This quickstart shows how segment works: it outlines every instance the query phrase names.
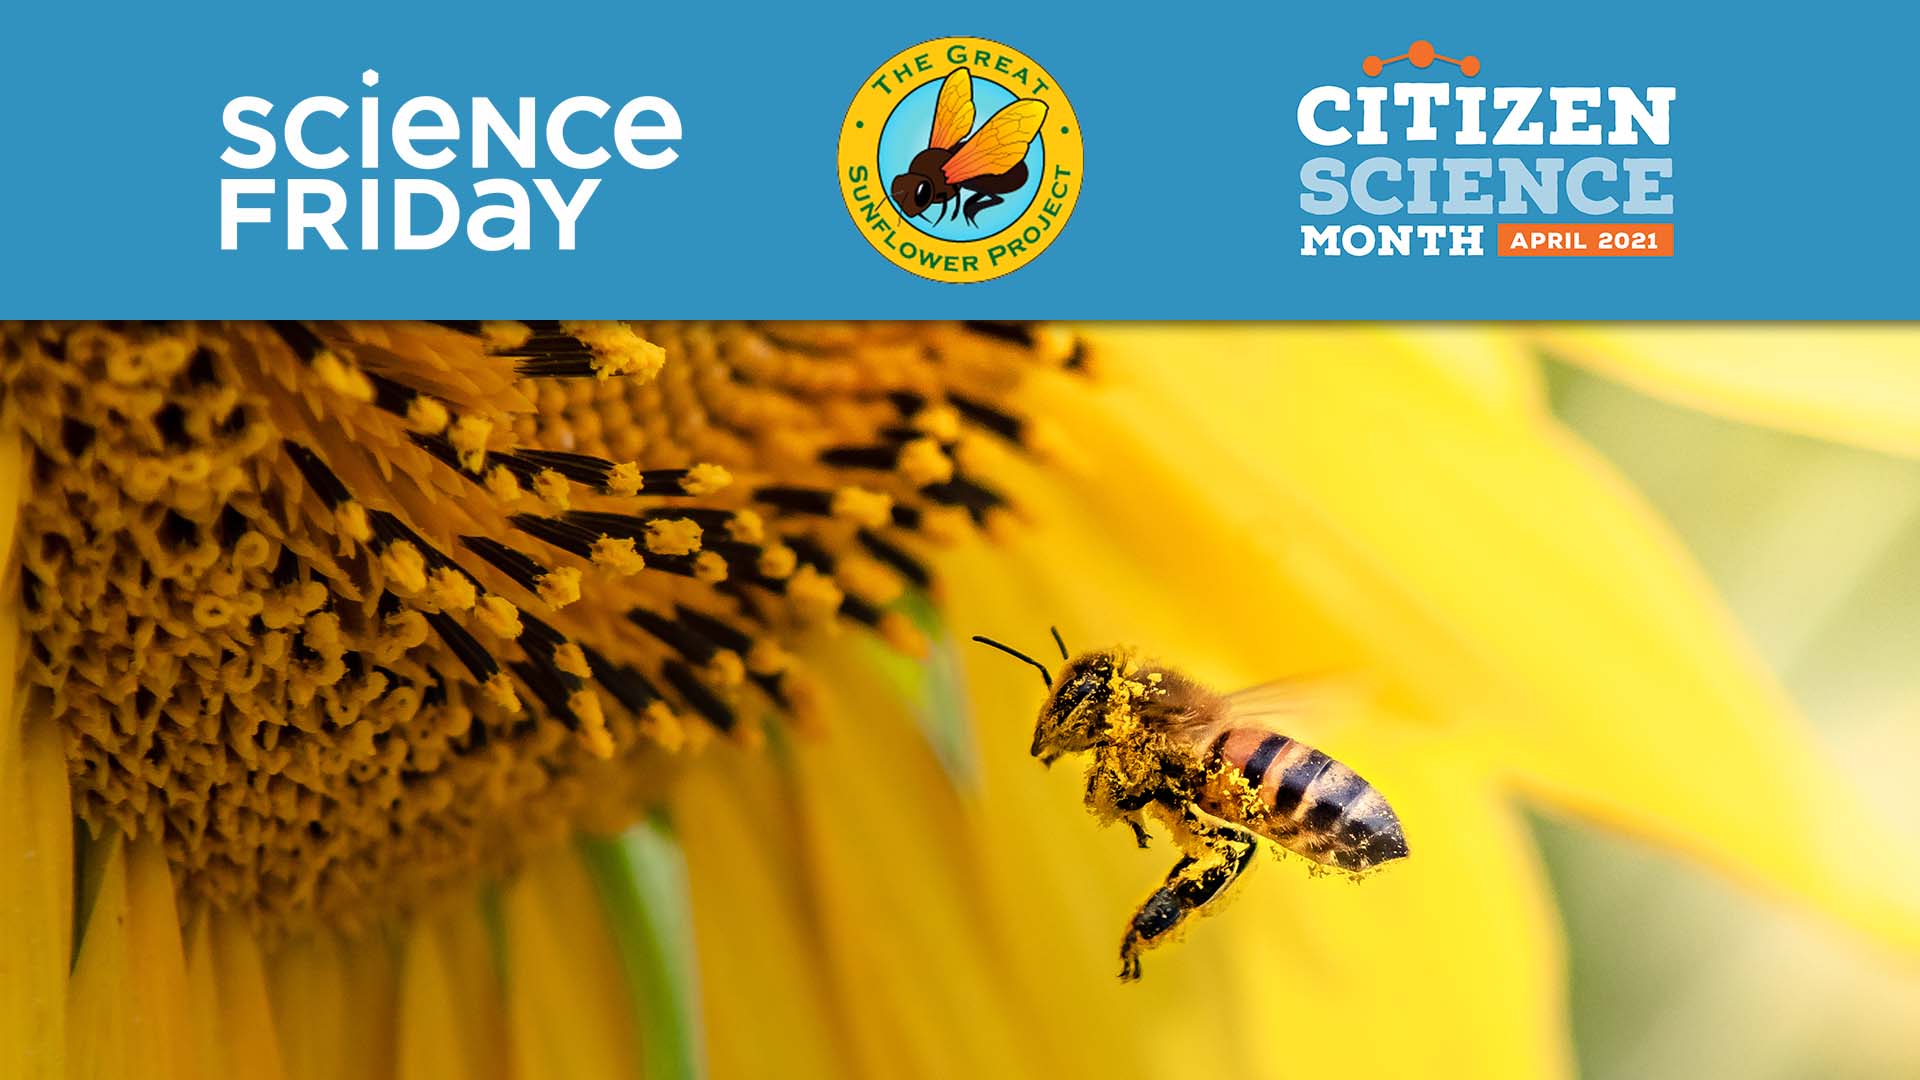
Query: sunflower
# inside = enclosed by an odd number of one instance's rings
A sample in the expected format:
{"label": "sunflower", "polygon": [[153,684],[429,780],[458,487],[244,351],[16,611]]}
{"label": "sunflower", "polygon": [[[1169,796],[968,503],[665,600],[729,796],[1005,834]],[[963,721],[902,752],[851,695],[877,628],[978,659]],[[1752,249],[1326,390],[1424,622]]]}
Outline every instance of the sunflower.
{"label": "sunflower", "polygon": [[[1861,806],[1658,520],[1545,410],[1529,340],[1497,331],[1162,329],[1055,331],[1001,325],[288,324],[15,327],[4,334],[6,534],[20,602],[1,641],[17,670],[0,733],[0,902],[17,942],[0,961],[0,1044],[12,1075],[483,1076],[1293,1073],[1552,1075],[1570,1070],[1559,929],[1521,806],[1540,805],[1654,841],[1910,953],[1920,949],[1920,871],[1909,844]],[[1335,670],[1360,689],[1354,707],[1303,717],[1297,734],[1360,769],[1395,802],[1416,854],[1361,882],[1264,865],[1129,987],[1113,979],[1121,923],[1170,856],[1093,828],[1073,775],[1037,769],[1022,751],[1042,692],[1030,669],[954,643],[977,631],[1037,646],[1052,623],[1078,648],[1138,645],[1220,687]],[[1644,383],[1749,411],[1786,396],[1708,391],[1649,360]],[[1589,362],[1651,354],[1602,339]]]}

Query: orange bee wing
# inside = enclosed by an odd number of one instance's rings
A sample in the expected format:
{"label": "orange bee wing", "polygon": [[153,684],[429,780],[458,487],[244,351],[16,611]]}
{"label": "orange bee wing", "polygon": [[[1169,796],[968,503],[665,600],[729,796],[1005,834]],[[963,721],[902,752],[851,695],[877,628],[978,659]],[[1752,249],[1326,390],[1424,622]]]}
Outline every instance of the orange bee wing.
{"label": "orange bee wing", "polygon": [[995,175],[1011,170],[1023,160],[1030,144],[1040,131],[1048,111],[1045,103],[1036,99],[1020,99],[1008,105],[992,116],[944,165],[943,172],[948,183],[957,184],[974,177]]}
{"label": "orange bee wing", "polygon": [[971,132],[976,114],[971,91],[971,76],[965,67],[954,69],[943,81],[936,100],[929,144],[931,148],[949,149],[960,143]]}

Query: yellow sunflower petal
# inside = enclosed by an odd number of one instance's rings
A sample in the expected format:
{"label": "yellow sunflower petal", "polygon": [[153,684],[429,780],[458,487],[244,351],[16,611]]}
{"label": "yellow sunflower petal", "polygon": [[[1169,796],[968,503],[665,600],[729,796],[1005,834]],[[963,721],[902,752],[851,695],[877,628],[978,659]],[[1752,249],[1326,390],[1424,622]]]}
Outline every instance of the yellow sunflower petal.
{"label": "yellow sunflower petal", "polygon": [[278,948],[268,965],[276,1030],[289,1080],[332,1080],[346,1077],[344,1005],[351,991],[346,982],[338,953],[338,940],[332,933],[303,934]]}
{"label": "yellow sunflower petal", "polygon": [[68,1060],[69,1075],[76,1078],[110,1078],[126,1074],[134,1058],[129,1031],[132,1002],[121,981],[128,971],[126,874],[122,840],[116,834],[93,846],[91,856],[101,861],[92,906],[82,930],[81,945],[69,987]]}
{"label": "yellow sunflower petal", "polygon": [[699,977],[700,1011],[708,1073],[717,1080],[782,1075],[801,1077],[851,1075],[845,1017],[827,982],[827,958],[810,901],[789,786],[783,783],[767,755],[717,743],[691,770],[675,794],[672,817],[686,857]]}
{"label": "yellow sunflower petal", "polygon": [[1920,333],[1909,327],[1785,324],[1750,326],[1545,326],[1531,333],[1546,354],[1577,361],[1656,396],[1730,418],[1899,455],[1920,457]]}
{"label": "yellow sunflower petal", "polygon": [[448,909],[433,918],[435,931],[440,937],[439,953],[458,992],[456,1020],[473,1080],[498,1080],[508,1075],[507,1033],[506,1015],[494,944],[478,905],[470,900],[449,905]]}
{"label": "yellow sunflower petal", "polygon": [[1546,405],[1546,388],[1534,350],[1526,339],[1501,326],[1461,324],[1412,324],[1393,327],[1392,332],[1413,347],[1445,361],[1439,372],[1497,408],[1522,413],[1539,410]]}
{"label": "yellow sunflower petal", "polygon": [[140,998],[137,1005],[140,1022],[150,1027],[152,1036],[147,1044],[157,1076],[170,1062],[174,1075],[189,1080],[202,1072],[185,1013],[186,989],[186,963],[180,916],[175,901],[173,876],[162,845],[157,837],[145,837],[132,843],[127,854],[127,894],[130,917],[129,952],[133,976],[127,980],[133,994]]}
{"label": "yellow sunflower petal", "polygon": [[[0,1076],[49,1077],[65,1074],[66,1003],[73,903],[72,838],[64,753],[59,733],[48,722],[22,722],[19,711],[3,700],[13,694],[11,684],[0,689],[0,834],[12,839],[0,851],[0,916],[7,928],[8,945],[0,951]],[[11,649],[0,645],[0,664],[9,660]]]}
{"label": "yellow sunflower petal", "polygon": [[[73,904],[72,823],[62,735],[52,723],[28,717],[26,699],[10,676],[0,680],[0,837],[8,838],[0,847],[0,923],[6,927],[6,946],[0,948],[0,1075],[27,1078],[64,1076],[66,1069],[66,1004]],[[21,476],[18,440],[0,438],[0,566],[9,561]],[[17,614],[10,607],[0,611],[0,672],[16,672],[20,661]]]}
{"label": "yellow sunflower petal", "polygon": [[[211,976],[216,990],[218,1006],[216,1037],[223,1051],[228,1076],[250,1080],[280,1080],[284,1073],[262,957],[254,934],[242,917],[218,913],[209,919],[205,931],[211,953]],[[194,982],[193,957],[189,956],[189,983]]]}
{"label": "yellow sunflower petal", "polygon": [[342,978],[346,987],[341,1020],[344,1025],[343,1050],[345,1076],[356,1078],[363,1077],[375,1079],[393,1074],[397,1040],[398,961],[392,940],[384,933],[368,933],[342,940],[339,951]]}
{"label": "yellow sunflower petal", "polygon": [[[277,1040],[289,1080],[354,1080],[392,1075],[391,1039],[380,1038],[381,1028],[392,1026],[390,1018],[368,1025],[369,1006],[390,1014],[392,972],[373,968],[353,969],[346,956],[351,946],[331,931],[299,935],[277,948],[268,965]],[[387,944],[381,939],[372,945],[384,952]]]}
{"label": "yellow sunflower petal", "polygon": [[[1054,1073],[1069,1063],[1023,1025],[1027,1004],[1039,1003],[1006,977],[1010,946],[986,914],[966,809],[953,794],[947,772],[898,698],[876,686],[842,694],[829,707],[833,730],[826,740],[793,747],[797,817],[830,978],[837,984],[836,997],[852,1011],[853,1060],[867,1076],[964,1077]],[[873,681],[859,661],[841,652],[822,661],[824,681],[844,688]],[[950,1017],[967,1017],[965,1039],[955,1039]],[[1101,1059],[1091,1051],[1077,1065],[1097,1070]]]}
{"label": "yellow sunflower petal", "polygon": [[445,1076],[475,1076],[477,1063],[468,1052],[479,1049],[466,1043],[460,1016],[463,988],[454,982],[435,927],[417,919],[407,934],[401,970],[397,1076],[402,1080],[424,1080]]}
{"label": "yellow sunflower petal", "polygon": [[130,844],[116,834],[94,848],[94,857],[102,861],[98,886],[85,925],[70,984],[68,1069],[71,1077],[117,1078],[136,1074],[161,1080],[171,1077],[196,1078],[202,1072],[190,1040],[184,1006],[186,971],[170,872],[157,842],[149,839]]}
{"label": "yellow sunflower petal", "polygon": [[592,881],[571,850],[559,849],[539,859],[507,887],[502,901],[506,944],[505,986],[514,1075],[530,1077],[626,1078],[639,1070],[629,996],[614,941],[604,922]]}
{"label": "yellow sunflower petal", "polygon": [[1412,713],[1454,728],[1536,793],[1583,814],[1662,841],[1917,950],[1920,946],[1920,870],[1911,848],[1861,805],[1742,641],[1686,553],[1612,471],[1550,419],[1519,417],[1464,389],[1447,365],[1392,334],[1357,328],[1241,332],[1194,329],[1115,335],[1102,350],[1119,375],[1096,411],[1057,410],[1101,456],[1101,468],[1130,482],[1091,493],[1110,529],[1179,554],[1156,588],[1191,599],[1194,620],[1218,637],[1258,638],[1274,671],[1348,664],[1386,673]]}
{"label": "yellow sunflower petal", "polygon": [[207,1080],[222,1080],[235,1076],[222,1035],[218,980],[209,920],[202,914],[190,924],[186,937],[187,951],[187,974],[185,1006],[191,1055],[198,1061]]}

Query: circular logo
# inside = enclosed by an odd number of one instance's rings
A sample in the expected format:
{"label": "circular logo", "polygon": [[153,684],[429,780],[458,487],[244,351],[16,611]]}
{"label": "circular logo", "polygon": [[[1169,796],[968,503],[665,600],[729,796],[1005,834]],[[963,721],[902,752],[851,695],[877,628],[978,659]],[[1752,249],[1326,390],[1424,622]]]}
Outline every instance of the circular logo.
{"label": "circular logo", "polygon": [[981,38],[947,36],[904,49],[874,71],[851,103],[841,132],[838,157],[843,198],[856,225],[875,250],[905,270],[933,280],[955,282],[983,281],[1009,273],[1031,262],[1055,240],[1076,204],[1082,181],[1083,150],[1078,120],[1064,94],[1048,71],[1015,49]]}

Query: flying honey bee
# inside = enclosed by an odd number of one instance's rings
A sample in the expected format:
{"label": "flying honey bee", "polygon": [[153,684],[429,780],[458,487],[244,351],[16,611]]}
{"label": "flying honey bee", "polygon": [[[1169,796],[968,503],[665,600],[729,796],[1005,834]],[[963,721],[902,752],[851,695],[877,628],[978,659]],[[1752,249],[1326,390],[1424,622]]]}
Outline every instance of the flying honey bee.
{"label": "flying honey bee", "polygon": [[1066,753],[1092,752],[1086,795],[1088,807],[1105,823],[1124,821],[1142,848],[1149,843],[1144,814],[1155,811],[1183,853],[1160,887],[1132,914],[1122,939],[1122,981],[1140,977],[1139,953],[1165,939],[1184,918],[1217,898],[1251,864],[1259,835],[1320,865],[1358,874],[1409,853],[1400,822],[1380,792],[1344,764],[1273,729],[1276,720],[1300,713],[1309,697],[1298,683],[1273,682],[1228,695],[1216,694],[1180,672],[1112,650],[1070,657],[1057,629],[1052,633],[1065,665],[1056,681],[1041,662],[986,636],[973,638],[1038,668],[1049,692],[1039,714],[1030,753],[1047,765]]}
{"label": "flying honey bee", "polygon": [[[1029,174],[1024,160],[1047,115],[1047,104],[1035,98],[1018,99],[998,111],[974,133],[975,108],[969,71],[960,66],[943,80],[936,100],[928,147],[913,158],[906,172],[895,177],[889,186],[894,200],[907,217],[918,217],[934,206],[941,207],[938,221],[946,218],[951,210],[959,212],[970,227],[979,212],[1004,201],[1003,196],[1024,186]],[[973,192],[960,204],[962,191]]]}

